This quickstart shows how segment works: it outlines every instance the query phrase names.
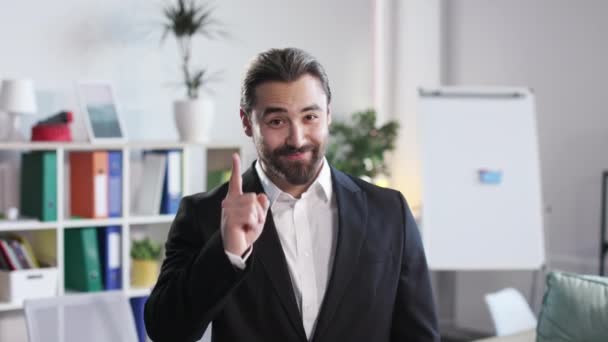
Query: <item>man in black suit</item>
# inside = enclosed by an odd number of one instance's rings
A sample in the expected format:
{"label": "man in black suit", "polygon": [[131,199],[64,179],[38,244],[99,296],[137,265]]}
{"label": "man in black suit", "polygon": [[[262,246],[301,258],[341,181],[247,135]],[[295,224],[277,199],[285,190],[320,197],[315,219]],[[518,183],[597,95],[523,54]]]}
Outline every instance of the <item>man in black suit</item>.
{"label": "man in black suit", "polygon": [[243,130],[254,142],[259,159],[241,176],[239,155],[233,155],[232,175],[229,182],[209,192],[185,197],[169,233],[164,260],[159,278],[146,304],[145,319],[148,334],[154,341],[194,341],[199,339],[212,321],[212,341],[313,341],[318,342],[439,341],[435,311],[425,256],[416,224],[405,200],[399,192],[375,186],[331,167],[324,157],[331,120],[331,94],[325,70],[314,58],[301,49],[271,49],[256,56],[247,70],[241,93],[241,117]]}

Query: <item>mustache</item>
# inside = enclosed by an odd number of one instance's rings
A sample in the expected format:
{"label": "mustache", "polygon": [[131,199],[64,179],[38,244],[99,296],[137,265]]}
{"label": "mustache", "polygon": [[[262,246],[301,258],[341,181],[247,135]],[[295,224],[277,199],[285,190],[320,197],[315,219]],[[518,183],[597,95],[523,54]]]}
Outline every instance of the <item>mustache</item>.
{"label": "mustache", "polygon": [[285,156],[297,153],[304,153],[310,151],[314,151],[316,150],[316,146],[312,145],[308,144],[310,145],[305,145],[301,147],[296,147],[288,145],[285,145],[279,148],[275,149],[274,154],[277,156]]}

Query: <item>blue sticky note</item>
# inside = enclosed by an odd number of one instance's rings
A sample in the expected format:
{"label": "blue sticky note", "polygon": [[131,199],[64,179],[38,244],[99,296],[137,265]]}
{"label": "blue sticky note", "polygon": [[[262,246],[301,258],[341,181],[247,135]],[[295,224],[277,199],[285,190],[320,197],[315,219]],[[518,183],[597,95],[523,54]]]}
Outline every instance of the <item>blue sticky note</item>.
{"label": "blue sticky note", "polygon": [[502,181],[502,171],[498,170],[491,170],[481,169],[478,171],[479,179],[480,183],[493,185],[500,184]]}

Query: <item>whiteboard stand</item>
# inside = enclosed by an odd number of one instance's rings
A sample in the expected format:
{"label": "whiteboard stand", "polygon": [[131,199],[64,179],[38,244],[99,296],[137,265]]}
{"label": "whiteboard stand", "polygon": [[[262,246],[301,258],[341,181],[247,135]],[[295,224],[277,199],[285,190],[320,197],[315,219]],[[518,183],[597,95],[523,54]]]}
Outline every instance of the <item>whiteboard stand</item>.
{"label": "whiteboard stand", "polygon": [[607,220],[606,215],[607,207],[606,209],[607,203],[608,171],[604,171],[602,177],[602,187],[601,210],[601,216],[600,239],[600,249],[599,272],[599,276],[605,276],[605,267],[606,257],[608,253],[608,245],[606,227]]}
{"label": "whiteboard stand", "polygon": [[442,87],[431,89],[420,89],[418,100],[418,125],[422,183],[421,234],[430,270],[450,273],[456,271],[473,271],[528,270],[533,272],[532,286],[534,290],[530,292],[530,303],[535,302],[538,271],[544,272],[546,262],[540,168],[534,94],[528,88],[494,87]]}

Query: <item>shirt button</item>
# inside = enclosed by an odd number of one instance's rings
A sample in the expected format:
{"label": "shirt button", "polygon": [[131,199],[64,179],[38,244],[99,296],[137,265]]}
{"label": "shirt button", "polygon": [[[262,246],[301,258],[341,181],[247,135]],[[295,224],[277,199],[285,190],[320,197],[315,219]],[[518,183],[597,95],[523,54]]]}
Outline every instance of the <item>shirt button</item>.
{"label": "shirt button", "polygon": [[304,254],[307,258],[308,256],[309,258],[310,254],[309,252],[305,252]]}

